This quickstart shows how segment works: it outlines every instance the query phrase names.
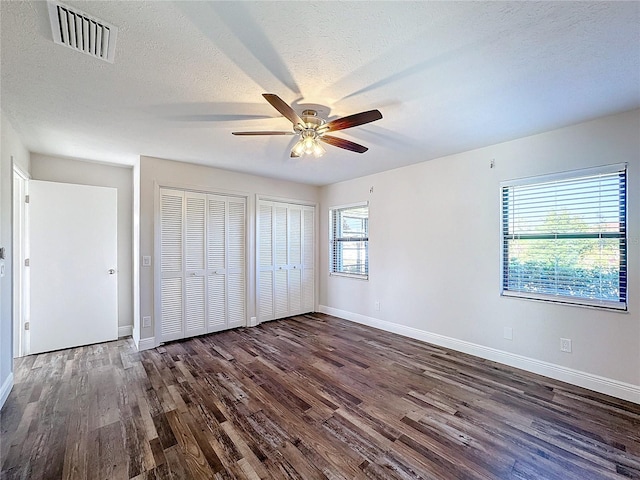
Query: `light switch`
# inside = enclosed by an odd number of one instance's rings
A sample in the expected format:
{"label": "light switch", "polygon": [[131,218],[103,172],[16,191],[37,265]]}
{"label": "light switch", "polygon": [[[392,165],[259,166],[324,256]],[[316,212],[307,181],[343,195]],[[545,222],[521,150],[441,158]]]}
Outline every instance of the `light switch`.
{"label": "light switch", "polygon": [[151,266],[151,256],[143,256],[142,259],[142,266],[148,267]]}

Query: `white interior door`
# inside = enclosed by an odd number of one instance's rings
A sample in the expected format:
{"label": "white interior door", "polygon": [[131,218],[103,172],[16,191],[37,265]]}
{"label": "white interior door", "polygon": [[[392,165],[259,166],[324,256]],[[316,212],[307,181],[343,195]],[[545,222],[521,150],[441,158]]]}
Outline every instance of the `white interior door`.
{"label": "white interior door", "polygon": [[315,247],[314,242],[315,208],[311,206],[291,204],[273,201],[259,200],[258,205],[258,318],[259,322],[315,311],[315,292],[314,267]]}
{"label": "white interior door", "polygon": [[117,192],[115,188],[78,185],[30,180],[29,184],[30,206],[30,354],[113,340],[117,339],[118,332],[117,275]]}
{"label": "white interior door", "polygon": [[260,322],[275,319],[274,306],[274,267],[273,244],[273,203],[261,201],[258,206],[258,291],[259,295],[258,304],[258,321]]}
{"label": "white interior door", "polygon": [[208,264],[208,332],[220,331],[228,328],[227,315],[227,286],[227,250],[226,246],[227,232],[227,201],[225,197],[209,195],[208,200],[208,234],[207,238],[208,244],[207,256]]}
{"label": "white interior door", "polygon": [[302,286],[302,308],[303,312],[311,312],[315,310],[315,275],[314,271],[315,247],[314,243],[315,235],[314,233],[315,229],[315,209],[312,207],[305,207],[303,211],[303,244],[302,248],[303,252],[303,263],[302,267],[303,271]]}
{"label": "white interior door", "polygon": [[27,247],[27,208],[26,197],[28,193],[28,177],[14,166],[13,177],[13,321],[14,357],[20,357],[28,354],[29,340],[29,331],[25,330],[24,326],[28,319],[28,271],[24,260],[28,258]]}
{"label": "white interior door", "polygon": [[288,207],[289,219],[289,236],[288,240],[289,252],[289,271],[288,269],[289,281],[288,287],[289,293],[289,314],[297,314],[302,312],[302,214],[302,206],[291,205]]}
{"label": "white interior door", "polygon": [[164,342],[228,329],[246,325],[246,259],[246,198],[167,189],[161,188],[160,193],[160,267],[161,279],[160,302],[160,341]]}
{"label": "white interior door", "polygon": [[227,204],[228,227],[227,240],[227,267],[226,271],[227,281],[227,309],[228,327],[232,328],[246,325],[246,303],[245,262],[246,254],[245,250],[246,242],[245,234],[246,228],[246,203],[245,199],[229,197]]}
{"label": "white interior door", "polygon": [[207,333],[207,325],[205,309],[206,301],[205,268],[206,246],[206,213],[207,195],[198,193],[185,192],[185,309],[184,336],[189,337]]}
{"label": "white interior door", "polygon": [[167,341],[184,338],[183,312],[184,308],[183,281],[184,277],[183,270],[183,252],[184,248],[183,229],[184,191],[162,189],[160,197],[160,266],[159,270],[160,278],[160,298],[161,302],[160,317],[160,336],[162,341]]}
{"label": "white interior door", "polygon": [[287,205],[276,203],[274,206],[274,254],[275,263],[274,274],[275,279],[274,286],[274,309],[276,318],[282,318],[288,316],[289,312],[289,297],[288,274],[289,267],[288,262],[288,225]]}

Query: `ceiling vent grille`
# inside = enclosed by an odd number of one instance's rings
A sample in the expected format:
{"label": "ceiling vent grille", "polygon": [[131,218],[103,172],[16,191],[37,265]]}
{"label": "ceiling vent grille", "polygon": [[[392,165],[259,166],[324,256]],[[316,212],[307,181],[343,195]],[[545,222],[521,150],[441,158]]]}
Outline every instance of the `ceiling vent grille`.
{"label": "ceiling vent grille", "polygon": [[117,36],[117,27],[89,15],[79,10],[55,1],[49,1],[48,5],[50,20],[54,42],[68,47],[91,56],[113,63],[115,51],[115,44]]}

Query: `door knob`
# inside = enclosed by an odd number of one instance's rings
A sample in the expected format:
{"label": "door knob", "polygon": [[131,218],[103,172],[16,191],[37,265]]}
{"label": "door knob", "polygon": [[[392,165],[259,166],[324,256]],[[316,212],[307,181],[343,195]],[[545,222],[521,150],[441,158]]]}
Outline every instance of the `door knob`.
{"label": "door knob", "polygon": [[112,275],[116,273],[116,270],[114,269],[110,269],[109,268],[108,272],[111,276]]}

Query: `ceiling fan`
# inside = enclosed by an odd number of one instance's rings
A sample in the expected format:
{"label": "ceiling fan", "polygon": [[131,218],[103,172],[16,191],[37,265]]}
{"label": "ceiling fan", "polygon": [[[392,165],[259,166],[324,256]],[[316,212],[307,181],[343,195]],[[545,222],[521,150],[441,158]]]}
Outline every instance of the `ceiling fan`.
{"label": "ceiling fan", "polygon": [[293,131],[265,131],[243,132],[232,132],[233,135],[297,135],[301,138],[291,150],[291,157],[299,157],[304,154],[313,154],[316,158],[321,156],[326,152],[319,141],[354,152],[361,153],[367,152],[368,148],[351,141],[326,134],[329,132],[346,129],[375,121],[381,119],[383,114],[378,110],[371,110],[336,119],[329,122],[319,117],[316,110],[305,109],[300,116],[286,103],[278,96],[274,94],[263,94],[264,98],[277,110],[293,123]]}

